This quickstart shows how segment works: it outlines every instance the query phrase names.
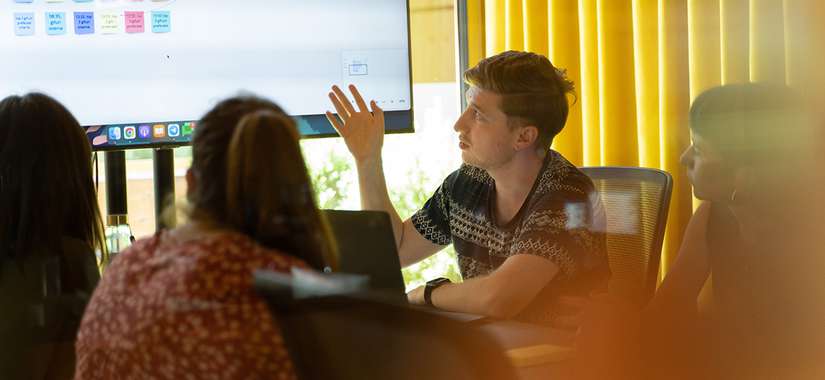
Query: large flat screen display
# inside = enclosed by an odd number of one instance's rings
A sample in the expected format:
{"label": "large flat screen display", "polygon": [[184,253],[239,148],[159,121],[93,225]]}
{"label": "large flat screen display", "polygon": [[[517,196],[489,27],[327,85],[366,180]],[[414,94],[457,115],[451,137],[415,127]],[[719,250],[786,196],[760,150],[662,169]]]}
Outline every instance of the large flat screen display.
{"label": "large flat screen display", "polygon": [[0,0],[0,96],[37,91],[47,93],[65,104],[85,128],[96,150],[182,145],[189,142],[200,117],[219,100],[246,91],[275,100],[297,119],[302,136],[327,136],[336,135],[323,114],[332,108],[327,95],[332,85],[356,84],[367,99],[375,99],[386,112],[388,132],[412,131],[412,107],[407,0]]}

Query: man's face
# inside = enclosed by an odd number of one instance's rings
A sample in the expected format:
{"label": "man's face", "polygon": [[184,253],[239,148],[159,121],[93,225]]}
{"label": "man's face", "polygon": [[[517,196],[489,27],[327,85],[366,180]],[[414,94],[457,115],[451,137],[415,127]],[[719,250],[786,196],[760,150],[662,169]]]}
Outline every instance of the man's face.
{"label": "man's face", "polygon": [[688,177],[693,187],[694,194],[698,199],[720,202],[724,202],[729,199],[734,187],[734,173],[725,166],[721,157],[712,145],[711,145],[698,134],[692,134],[692,143],[682,155],[680,159],[681,164],[686,167]]}
{"label": "man's face", "polygon": [[508,123],[508,117],[501,109],[502,96],[497,93],[475,87],[471,87],[466,94],[468,106],[454,125],[454,130],[459,133],[459,146],[462,151],[462,159],[467,164],[487,170],[495,169],[502,166],[510,161],[516,153],[515,144],[518,128],[509,128]]}

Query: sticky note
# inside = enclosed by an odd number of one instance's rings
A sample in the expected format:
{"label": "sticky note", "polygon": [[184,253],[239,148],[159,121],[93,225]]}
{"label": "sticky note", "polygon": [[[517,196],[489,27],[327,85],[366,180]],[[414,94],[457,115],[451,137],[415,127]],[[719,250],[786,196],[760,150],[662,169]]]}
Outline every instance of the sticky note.
{"label": "sticky note", "polygon": [[144,33],[145,29],[144,12],[140,11],[126,11],[124,15],[125,27],[126,33]]}
{"label": "sticky note", "polygon": [[34,35],[35,31],[35,17],[34,13],[15,13],[14,16],[15,34],[18,36],[29,36]]}
{"label": "sticky note", "polygon": [[151,11],[152,19],[152,33],[169,33],[171,30],[171,16],[170,11]]}
{"label": "sticky note", "polygon": [[94,13],[92,12],[75,12],[74,17],[75,33],[79,35],[93,34],[95,30]]}
{"label": "sticky note", "polygon": [[46,12],[45,17],[46,31],[48,35],[62,35],[66,33],[67,26],[66,25],[66,16],[65,12]]}
{"label": "sticky note", "polygon": [[47,3],[62,3],[65,1],[63,0],[46,0]]}
{"label": "sticky note", "polygon": [[31,3],[34,1],[32,0],[15,0],[15,3]]}
{"label": "sticky note", "polygon": [[105,11],[99,13],[100,17],[100,30],[102,34],[115,34],[119,33],[121,29],[120,24],[120,19],[121,15],[115,11]]}

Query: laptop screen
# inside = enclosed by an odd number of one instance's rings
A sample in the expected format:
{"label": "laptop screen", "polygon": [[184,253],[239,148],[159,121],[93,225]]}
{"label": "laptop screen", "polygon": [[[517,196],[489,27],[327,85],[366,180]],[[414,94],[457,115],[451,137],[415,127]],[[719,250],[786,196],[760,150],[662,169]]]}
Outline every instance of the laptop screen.
{"label": "laptop screen", "polygon": [[340,272],[368,275],[370,279],[370,286],[375,289],[389,290],[401,296],[405,296],[405,287],[391,222],[387,213],[375,211],[357,211],[323,210],[324,214],[331,227],[334,237],[337,241],[339,253]]}

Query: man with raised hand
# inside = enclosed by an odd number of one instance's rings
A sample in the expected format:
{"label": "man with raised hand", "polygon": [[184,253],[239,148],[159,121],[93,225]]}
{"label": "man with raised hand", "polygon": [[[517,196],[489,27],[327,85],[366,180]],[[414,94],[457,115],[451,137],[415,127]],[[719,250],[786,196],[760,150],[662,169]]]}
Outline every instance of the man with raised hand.
{"label": "man with raised hand", "polygon": [[363,209],[389,212],[402,266],[408,266],[428,257],[450,244],[454,244],[464,282],[452,283],[445,279],[435,279],[409,293],[408,298],[412,304],[426,304],[440,309],[548,324],[561,314],[560,300],[587,296],[591,291],[605,289],[609,275],[604,238],[604,216],[591,180],[557,152],[550,149],[554,137],[562,130],[568,115],[568,94],[573,92],[573,84],[544,57],[533,53],[509,51],[486,59],[464,73],[464,79],[471,86],[466,94],[469,105],[455,124],[464,164],[449,176],[415,215],[402,222],[390,200],[382,166],[384,124],[383,112],[373,100],[367,105],[355,86],[348,86],[356,105],[335,85],[329,97],[338,115],[327,112],[328,119],[343,138],[356,163]]}

